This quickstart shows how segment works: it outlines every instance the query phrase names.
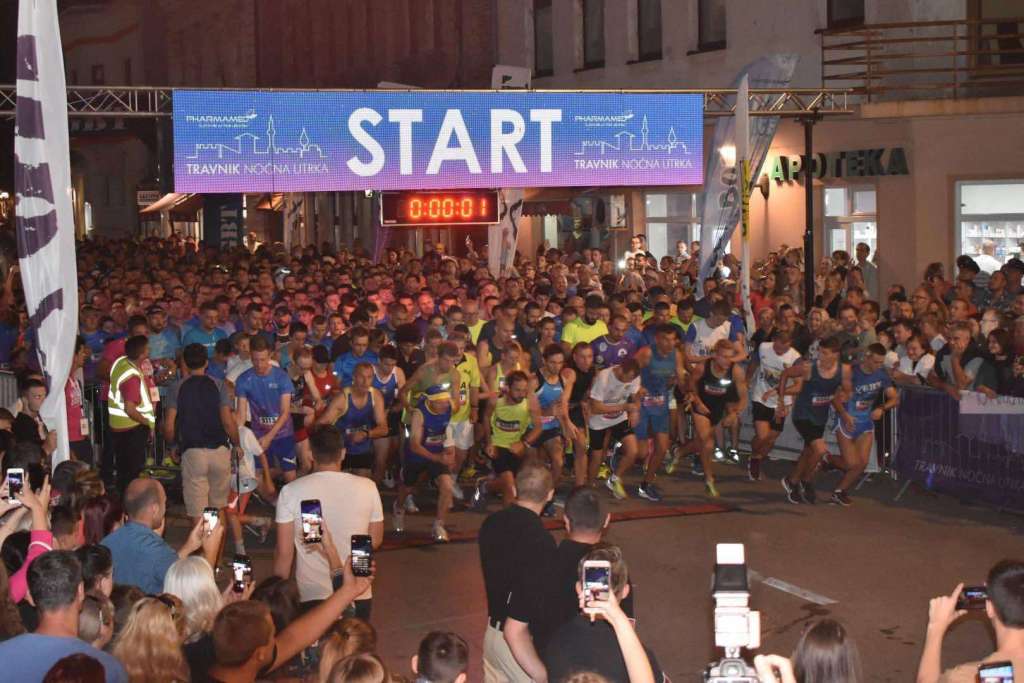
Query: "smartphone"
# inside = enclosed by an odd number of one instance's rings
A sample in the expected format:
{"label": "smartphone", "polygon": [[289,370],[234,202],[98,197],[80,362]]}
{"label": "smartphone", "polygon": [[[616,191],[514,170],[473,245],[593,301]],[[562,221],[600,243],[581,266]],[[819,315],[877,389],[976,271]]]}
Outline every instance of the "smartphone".
{"label": "smartphone", "polygon": [[978,669],[978,679],[979,683],[1014,683],[1014,678],[1013,667],[1012,662],[1006,661],[981,664]]}
{"label": "smartphone", "polygon": [[369,535],[351,535],[351,563],[353,574],[357,577],[367,577],[371,575],[371,566],[373,553],[372,540]]}
{"label": "smartphone", "polygon": [[303,541],[308,544],[322,542],[322,510],[320,501],[316,499],[301,500],[300,507]]}
{"label": "smartphone", "polygon": [[217,525],[219,518],[219,512],[218,508],[212,507],[206,507],[203,511],[203,517],[206,523],[208,532],[212,532]]}
{"label": "smartphone", "polygon": [[581,583],[584,594],[584,613],[591,614],[597,611],[586,607],[596,601],[604,601],[608,599],[611,587],[611,569],[609,561],[599,560],[586,560],[582,569]]}
{"label": "smartphone", "polygon": [[15,494],[20,494],[23,490],[24,486],[25,474],[23,468],[11,468],[7,470],[6,479],[8,487],[8,491],[9,501],[16,502]]}
{"label": "smartphone", "polygon": [[234,558],[232,565],[233,571],[233,588],[234,592],[240,593],[244,591],[246,586],[252,579],[252,567],[250,559],[247,555],[237,554]]}
{"label": "smartphone", "polygon": [[984,609],[987,598],[987,590],[985,586],[965,586],[961,592],[956,605],[956,610],[963,610]]}

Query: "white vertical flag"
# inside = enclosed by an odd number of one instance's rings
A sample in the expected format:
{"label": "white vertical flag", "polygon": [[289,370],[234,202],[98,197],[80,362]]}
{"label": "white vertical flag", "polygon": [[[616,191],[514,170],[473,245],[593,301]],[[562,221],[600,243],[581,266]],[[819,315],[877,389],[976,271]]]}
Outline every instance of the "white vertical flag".
{"label": "white vertical flag", "polygon": [[48,389],[48,396],[41,409],[43,420],[58,433],[57,448],[52,457],[53,466],[68,458],[69,449],[65,399],[65,385],[69,375],[78,327],[77,273],[70,168],[66,88],[56,0],[20,0],[17,36],[15,162],[16,223],[20,269],[30,320],[37,337],[37,351]]}
{"label": "white vertical flag", "polygon": [[750,277],[752,266],[750,258],[749,231],[750,171],[749,83],[749,76],[744,74],[737,89],[736,112],[736,158],[740,173],[741,205],[741,266],[742,270],[741,289],[741,297],[747,329],[752,331],[755,325],[750,298]]}

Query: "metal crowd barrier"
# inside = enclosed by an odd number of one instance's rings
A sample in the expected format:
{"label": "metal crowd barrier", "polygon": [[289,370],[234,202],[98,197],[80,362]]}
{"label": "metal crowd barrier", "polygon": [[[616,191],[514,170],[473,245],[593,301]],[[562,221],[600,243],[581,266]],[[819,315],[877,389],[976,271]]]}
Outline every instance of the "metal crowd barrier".
{"label": "metal crowd barrier", "polygon": [[960,402],[943,392],[928,388],[902,387],[900,407],[895,416],[897,438],[893,468],[895,475],[904,482],[896,500],[900,499],[911,483],[917,483],[927,489],[949,494],[966,501],[984,503],[1006,510],[1024,510],[1024,440],[1013,437],[1024,429],[1024,414],[1015,414],[993,410],[990,414],[960,414]]}

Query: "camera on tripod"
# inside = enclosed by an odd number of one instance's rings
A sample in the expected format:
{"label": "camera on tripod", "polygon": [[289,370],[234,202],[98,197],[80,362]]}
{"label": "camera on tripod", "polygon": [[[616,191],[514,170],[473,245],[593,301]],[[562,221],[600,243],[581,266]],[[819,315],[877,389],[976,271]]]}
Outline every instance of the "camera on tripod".
{"label": "camera on tripod", "polygon": [[716,559],[712,592],[715,602],[714,622],[716,647],[724,648],[724,657],[717,662],[712,662],[705,671],[704,678],[705,683],[759,683],[759,678],[754,668],[741,658],[741,649],[756,649],[760,647],[760,613],[749,608],[750,597],[744,545],[722,543],[716,545]]}

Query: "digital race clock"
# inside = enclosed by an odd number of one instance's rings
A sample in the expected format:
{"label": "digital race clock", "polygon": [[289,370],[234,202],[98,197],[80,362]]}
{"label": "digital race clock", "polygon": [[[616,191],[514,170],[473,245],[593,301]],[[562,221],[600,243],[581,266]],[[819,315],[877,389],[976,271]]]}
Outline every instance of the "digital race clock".
{"label": "digital race clock", "polygon": [[448,192],[416,191],[386,191],[381,193],[381,209],[382,225],[390,226],[471,225],[498,223],[498,195],[496,190],[465,190]]}

